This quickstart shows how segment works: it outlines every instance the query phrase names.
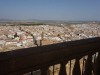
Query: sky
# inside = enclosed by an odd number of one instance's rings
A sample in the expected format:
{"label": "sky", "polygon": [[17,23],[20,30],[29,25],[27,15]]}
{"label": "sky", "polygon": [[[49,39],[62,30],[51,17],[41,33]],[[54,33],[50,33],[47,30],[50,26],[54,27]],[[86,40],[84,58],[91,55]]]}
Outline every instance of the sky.
{"label": "sky", "polygon": [[84,20],[82,21],[91,20],[99,20],[100,22],[100,0],[0,0],[0,19],[10,19],[23,20],[32,19],[47,20],[58,20],[71,21],[75,21]]}

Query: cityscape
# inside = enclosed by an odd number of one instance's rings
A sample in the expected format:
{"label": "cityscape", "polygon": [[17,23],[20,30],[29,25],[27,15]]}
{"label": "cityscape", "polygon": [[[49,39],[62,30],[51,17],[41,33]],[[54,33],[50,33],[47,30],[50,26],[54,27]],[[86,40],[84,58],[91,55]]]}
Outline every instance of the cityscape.
{"label": "cityscape", "polygon": [[100,75],[100,1],[98,0],[46,0],[0,0],[0,75]]}
{"label": "cityscape", "polygon": [[51,25],[37,25],[31,26],[33,25],[29,26],[15,25],[10,24],[2,25],[0,27],[0,52],[4,52],[6,51],[13,50],[21,48],[35,47],[38,46],[51,44],[63,42],[75,40],[84,39],[88,38],[99,37],[100,35],[100,23],[96,23],[90,22],[91,23],[75,24],[66,25],[68,24]]}

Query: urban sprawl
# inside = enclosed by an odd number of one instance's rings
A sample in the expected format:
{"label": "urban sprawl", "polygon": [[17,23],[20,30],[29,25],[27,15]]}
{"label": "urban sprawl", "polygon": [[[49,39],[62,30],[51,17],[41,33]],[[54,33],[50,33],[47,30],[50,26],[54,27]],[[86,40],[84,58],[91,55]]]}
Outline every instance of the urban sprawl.
{"label": "urban sprawl", "polygon": [[11,51],[9,50],[14,50],[22,48],[34,47],[38,46],[51,44],[56,43],[64,42],[69,41],[82,39],[91,38],[100,36],[100,24],[98,23],[83,23],[81,24],[72,24],[68,25],[64,24],[56,25],[35,25],[31,26],[33,25],[28,26],[27,24],[27,26],[17,25],[11,26],[13,25],[0,25],[0,52]]}

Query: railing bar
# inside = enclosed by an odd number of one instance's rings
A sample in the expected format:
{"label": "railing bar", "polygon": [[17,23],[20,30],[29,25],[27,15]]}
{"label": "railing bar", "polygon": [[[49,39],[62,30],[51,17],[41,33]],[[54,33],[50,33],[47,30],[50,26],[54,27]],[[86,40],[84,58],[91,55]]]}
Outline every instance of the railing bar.
{"label": "railing bar", "polygon": [[69,62],[70,67],[69,68],[69,75],[71,75],[71,59]]}
{"label": "railing bar", "polygon": [[[93,62],[95,66],[96,58],[97,52],[96,54],[95,52],[93,59]],[[93,69],[93,74],[94,72],[94,67]]]}
{"label": "railing bar", "polygon": [[53,67],[53,75],[54,75],[55,71],[54,72],[55,66],[54,64]]}
{"label": "railing bar", "polygon": [[94,60],[94,64],[95,64],[96,58],[96,54],[98,53],[95,53],[94,58],[93,62]]}
{"label": "railing bar", "polygon": [[84,75],[84,68],[85,62],[84,64],[85,57],[84,55],[83,59],[83,63],[82,70],[82,75]]}
{"label": "railing bar", "polygon": [[30,75],[34,75],[32,71]]}

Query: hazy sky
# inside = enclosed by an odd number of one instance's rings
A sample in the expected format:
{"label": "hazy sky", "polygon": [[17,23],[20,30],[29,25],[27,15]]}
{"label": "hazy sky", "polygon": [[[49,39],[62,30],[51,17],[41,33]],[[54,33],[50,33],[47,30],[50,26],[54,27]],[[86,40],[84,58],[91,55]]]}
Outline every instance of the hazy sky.
{"label": "hazy sky", "polygon": [[50,20],[68,20],[66,21],[73,20],[100,20],[100,0],[0,0],[0,19],[27,19],[35,19]]}

